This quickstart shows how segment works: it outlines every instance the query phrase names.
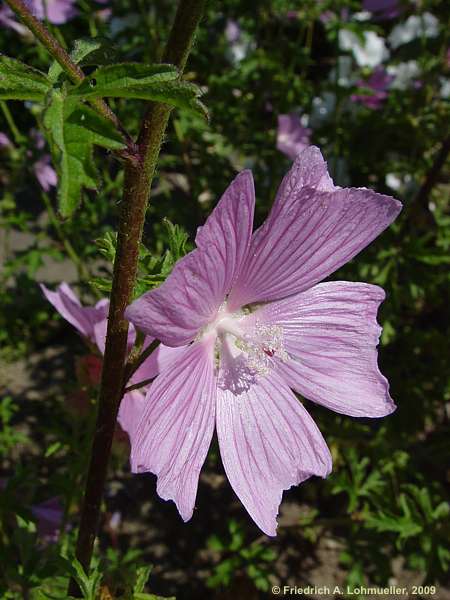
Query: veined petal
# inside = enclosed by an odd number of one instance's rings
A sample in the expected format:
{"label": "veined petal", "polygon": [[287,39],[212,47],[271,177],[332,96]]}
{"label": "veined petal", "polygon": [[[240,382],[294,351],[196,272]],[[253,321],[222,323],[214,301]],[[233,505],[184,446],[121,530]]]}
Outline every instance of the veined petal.
{"label": "veined petal", "polygon": [[284,347],[291,358],[286,362],[278,361],[277,369],[287,384],[303,396],[337,412],[356,417],[382,417],[394,411],[395,405],[390,396],[388,380],[380,373],[377,362],[377,346],[381,330],[376,320],[377,310],[385,295],[383,289],[372,284],[344,282],[326,282],[315,286],[311,289],[280,301],[267,304],[256,311],[251,318],[279,325],[284,329]]}
{"label": "veined petal", "polygon": [[230,309],[235,309],[249,303],[278,300],[307,289],[331,274],[355,256],[391,224],[401,210],[401,204],[391,197],[379,194],[365,188],[339,188],[334,186],[326,170],[326,164],[317,148],[311,147],[301,153],[281,184],[272,210],[264,224],[253,235],[249,253],[229,298]]}
{"label": "veined petal", "polygon": [[321,433],[305,409],[278,375],[273,372],[268,377],[260,379],[246,390],[236,395],[230,390],[217,388],[217,430],[221,455],[225,470],[232,487],[257,525],[268,535],[276,535],[276,519],[283,490],[299,483],[313,475],[325,477],[331,472],[331,456]]}
{"label": "veined petal", "polygon": [[195,343],[185,349],[171,367],[160,374],[151,386],[146,398],[146,404],[139,424],[131,438],[131,464],[133,473],[150,471],[158,476],[157,492],[164,500],[174,500],[184,521],[188,521],[192,516],[197,490],[199,474],[209,449],[214,427],[215,403],[215,383],[214,372],[213,339],[210,338],[201,343]]}
{"label": "veined petal", "polygon": [[[131,383],[138,383],[145,380],[154,378],[165,369],[169,368],[172,364],[183,352],[186,347],[170,347],[160,344],[152,353],[148,359],[144,362],[134,374],[131,380]],[[154,340],[146,338],[146,347]]]}
{"label": "veined petal", "polygon": [[92,341],[95,341],[94,330],[94,325],[101,317],[102,308],[92,307],[83,307],[78,298],[67,283],[63,283],[54,291],[50,291],[45,285],[40,284],[41,289],[47,299],[61,315],[67,321],[79,331],[84,336],[88,338]]}
{"label": "veined petal", "polygon": [[254,191],[252,175],[249,171],[244,171],[232,182],[223,195],[219,203],[203,227],[199,230],[196,240],[198,248],[179,261],[168,278],[160,287],[145,294],[133,302],[126,310],[126,318],[146,334],[154,337],[169,346],[179,346],[187,344],[194,339],[200,329],[214,318],[229,292],[247,254],[251,237],[254,207]]}
{"label": "veined petal", "polygon": [[122,399],[120,405],[117,420],[121,427],[128,435],[130,439],[134,439],[134,436],[136,429],[140,422],[146,403],[146,397],[142,390],[133,390],[133,391],[126,393]]}

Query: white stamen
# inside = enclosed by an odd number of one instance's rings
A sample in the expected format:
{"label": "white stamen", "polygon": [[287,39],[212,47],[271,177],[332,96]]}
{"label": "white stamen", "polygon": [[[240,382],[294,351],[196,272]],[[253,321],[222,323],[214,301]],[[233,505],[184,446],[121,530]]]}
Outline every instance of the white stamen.
{"label": "white stamen", "polygon": [[196,341],[203,339],[207,336],[215,336],[215,365],[220,374],[219,385],[237,395],[247,390],[256,381],[257,377],[267,375],[272,367],[274,358],[287,362],[289,357],[284,348],[282,327],[278,325],[265,324],[256,319],[253,328],[249,329],[244,319],[257,307],[249,307],[233,313],[228,312],[225,301],[218,311],[214,320],[201,330],[197,336]]}

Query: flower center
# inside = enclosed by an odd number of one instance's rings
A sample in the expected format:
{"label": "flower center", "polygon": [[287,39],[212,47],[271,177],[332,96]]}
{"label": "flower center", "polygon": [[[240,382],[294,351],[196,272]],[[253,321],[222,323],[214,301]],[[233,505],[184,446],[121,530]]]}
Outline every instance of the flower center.
{"label": "flower center", "polygon": [[232,392],[237,395],[249,389],[252,383],[255,383],[258,377],[267,375],[273,366],[273,359],[278,358],[284,362],[288,360],[288,353],[284,350],[283,337],[283,331],[281,326],[263,323],[258,320],[248,319],[248,308],[234,313],[229,313],[224,305],[219,311],[217,318],[202,331],[199,336],[215,335],[215,352],[219,374],[219,386]]}

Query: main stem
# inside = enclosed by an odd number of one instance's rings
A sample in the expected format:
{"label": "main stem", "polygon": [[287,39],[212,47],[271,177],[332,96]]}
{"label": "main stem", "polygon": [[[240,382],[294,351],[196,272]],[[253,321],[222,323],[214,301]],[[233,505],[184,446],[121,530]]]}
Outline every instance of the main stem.
{"label": "main stem", "polygon": [[[118,227],[117,244],[111,295],[97,419],[88,471],[76,551],[76,557],[87,572],[89,567],[99,522],[100,511],[114,431],[119,407],[125,383],[124,377],[127,349],[128,323],[124,318],[124,312],[131,299],[136,276],[139,250],[150,189],[171,108],[162,103],[151,104],[144,118],[138,142],[140,158],[139,165],[130,162],[126,164],[122,204]],[[206,0],[180,0],[164,57],[182,71],[193,43],[194,35],[203,13]],[[78,585],[72,580],[69,586],[69,595],[79,595]]]}

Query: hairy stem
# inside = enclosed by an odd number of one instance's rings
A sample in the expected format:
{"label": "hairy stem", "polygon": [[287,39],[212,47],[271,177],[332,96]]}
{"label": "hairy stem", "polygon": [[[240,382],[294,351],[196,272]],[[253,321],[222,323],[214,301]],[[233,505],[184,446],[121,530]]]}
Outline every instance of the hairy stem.
{"label": "hairy stem", "polygon": [[[59,63],[62,68],[69,76],[73,83],[78,84],[86,77],[78,65],[72,61],[71,57],[50,32],[31,12],[22,0],[5,0],[6,2],[15,13],[47,50],[52,57]],[[124,136],[129,143],[129,138],[119,120],[105,101],[100,98],[95,98],[91,102],[101,115],[111,121],[114,125]]]}
{"label": "hairy stem", "polygon": [[[88,472],[77,543],[76,556],[86,571],[89,567],[99,521],[101,505],[111,447],[120,401],[123,394],[125,365],[127,350],[128,323],[124,318],[124,311],[131,299],[136,276],[139,249],[150,190],[163,137],[171,109],[165,105],[154,103],[149,108],[144,118],[139,139],[140,164],[126,163],[122,206],[119,221],[110,305],[97,420]],[[205,0],[180,0],[164,58],[177,66],[181,71],[184,67],[193,42],[194,34],[203,13]],[[76,582],[71,581],[68,593],[74,595],[80,593]]]}

